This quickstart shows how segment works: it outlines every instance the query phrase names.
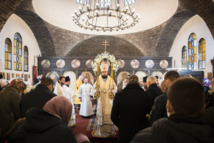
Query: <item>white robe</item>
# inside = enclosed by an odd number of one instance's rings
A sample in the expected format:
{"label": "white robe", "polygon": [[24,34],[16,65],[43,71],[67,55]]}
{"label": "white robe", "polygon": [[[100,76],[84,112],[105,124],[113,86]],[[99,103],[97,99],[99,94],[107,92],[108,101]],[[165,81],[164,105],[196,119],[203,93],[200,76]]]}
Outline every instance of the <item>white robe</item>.
{"label": "white robe", "polygon": [[76,120],[74,119],[76,119],[75,115],[74,100],[75,95],[74,94],[73,90],[69,87],[68,87],[65,85],[63,85],[63,89],[65,93],[65,97],[71,102],[73,108],[72,109],[71,117],[69,122],[68,125],[69,126],[71,127],[76,125]]}
{"label": "white robe", "polygon": [[[100,96],[97,100],[97,115],[96,113],[97,119],[97,129],[96,133],[98,136],[107,137],[112,135],[115,131],[115,127],[111,120],[111,108],[112,110],[113,99],[109,98],[111,91],[109,88],[110,81],[111,77],[109,76],[108,75],[107,79],[103,79],[101,75],[99,77],[100,87],[99,92],[100,90]],[[117,87],[114,81],[113,80],[113,85],[114,89],[112,90],[114,94],[116,93],[117,89]],[[96,82],[93,87],[92,95],[94,96],[96,91]]]}
{"label": "white robe", "polygon": [[92,85],[88,83],[86,85],[85,83],[81,85],[79,89],[78,96],[78,98],[81,98],[82,100],[79,114],[82,116],[86,116],[84,117],[90,116],[94,114],[92,107],[92,101],[90,99],[90,94],[92,89]]}
{"label": "white robe", "polygon": [[55,87],[53,93],[54,93],[59,96],[66,96],[66,94],[62,86],[57,82],[56,81]]}

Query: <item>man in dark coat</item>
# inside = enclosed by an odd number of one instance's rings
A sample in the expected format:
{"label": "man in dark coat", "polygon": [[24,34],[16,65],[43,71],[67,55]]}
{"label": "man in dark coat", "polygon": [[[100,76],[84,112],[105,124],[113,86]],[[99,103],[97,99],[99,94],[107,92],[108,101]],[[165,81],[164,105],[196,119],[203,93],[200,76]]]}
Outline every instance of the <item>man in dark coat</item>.
{"label": "man in dark coat", "polygon": [[16,120],[20,118],[21,117],[20,110],[20,106],[21,95],[24,90],[26,87],[26,86],[22,80],[18,79],[15,79],[11,81],[10,85],[7,85],[0,93],[0,143],[4,142],[5,136],[4,136],[7,131],[12,127]]}
{"label": "man in dark coat", "polygon": [[203,143],[213,143],[214,141],[213,130],[211,126],[207,125],[203,122],[199,116],[205,107],[204,101],[205,101],[204,91],[203,87],[200,82],[193,78],[181,78],[174,82],[169,88],[167,92],[168,99],[166,109],[167,107],[167,113],[170,118],[163,118],[158,120],[153,123],[152,127],[150,127],[140,131],[133,139],[130,143]]}
{"label": "man in dark coat", "polygon": [[160,87],[157,86],[157,81],[156,77],[152,76],[149,76],[147,79],[147,85],[148,87],[146,91],[149,95],[150,93],[151,99],[151,105],[153,106],[155,98],[160,95],[163,94],[160,88]]}
{"label": "man in dark coat", "polygon": [[35,89],[32,91],[28,93],[22,97],[20,105],[21,109],[21,115],[24,117],[27,110],[33,107],[36,107],[43,108],[43,107],[46,103],[48,101],[55,96],[56,96],[53,92],[52,94],[53,86],[54,83],[53,83],[52,79],[46,77],[41,79],[41,84],[37,85]]}
{"label": "man in dark coat", "polygon": [[[155,121],[160,118],[165,117],[167,117],[166,107],[167,97],[167,88],[166,90],[162,95],[158,96],[155,100],[152,108],[150,114],[150,125],[152,125],[154,121]],[[177,71],[170,70],[172,71],[169,71],[165,74],[164,79],[166,86],[169,87],[173,82],[177,80],[180,76]]]}
{"label": "man in dark coat", "polygon": [[141,88],[138,82],[138,77],[135,75],[131,75],[128,81],[128,84],[122,91],[117,93],[114,99],[113,104],[111,115],[111,119],[114,124],[119,128],[119,143],[129,143],[136,133],[142,129],[148,126],[148,122],[146,118],[146,114],[148,114],[150,109],[150,98],[148,94]]}
{"label": "man in dark coat", "polygon": [[23,125],[16,130],[10,137],[8,141],[8,143],[76,143],[76,140],[74,135],[72,129],[62,122],[62,121],[59,117],[49,113],[39,108],[33,108],[27,113],[26,114],[26,119]]}

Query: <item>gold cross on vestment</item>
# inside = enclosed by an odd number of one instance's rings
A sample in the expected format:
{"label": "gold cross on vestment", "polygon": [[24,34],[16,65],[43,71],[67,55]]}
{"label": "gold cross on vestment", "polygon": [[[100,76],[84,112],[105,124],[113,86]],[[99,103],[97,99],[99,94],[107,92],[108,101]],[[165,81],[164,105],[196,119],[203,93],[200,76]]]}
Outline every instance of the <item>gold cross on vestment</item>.
{"label": "gold cross on vestment", "polygon": [[110,46],[109,42],[108,42],[105,40],[102,45],[105,46],[105,50],[104,53],[106,54],[107,53],[106,48],[106,46]]}

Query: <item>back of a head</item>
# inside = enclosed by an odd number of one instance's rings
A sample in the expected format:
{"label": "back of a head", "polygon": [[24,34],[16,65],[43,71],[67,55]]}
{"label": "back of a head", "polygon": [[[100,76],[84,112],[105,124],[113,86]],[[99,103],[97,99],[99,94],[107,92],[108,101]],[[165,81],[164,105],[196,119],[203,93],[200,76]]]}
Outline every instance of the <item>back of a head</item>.
{"label": "back of a head", "polygon": [[72,109],[72,105],[71,103],[66,97],[62,96],[56,96],[54,97],[45,104],[43,108],[44,110],[50,113],[58,116],[62,119],[63,123],[68,124],[70,120]]}
{"label": "back of a head", "polygon": [[170,71],[169,71],[165,74],[164,79],[164,80],[169,79],[170,81],[174,81],[180,77],[179,73],[176,71],[172,70]]}
{"label": "back of a head", "polygon": [[193,78],[181,78],[172,83],[167,92],[168,99],[172,105],[173,109],[174,109],[175,113],[184,114],[188,116],[195,117],[199,115],[202,111],[203,110],[205,97],[204,93],[204,89],[201,83],[197,80]]}
{"label": "back of a head", "polygon": [[158,83],[157,82],[157,80],[155,76],[149,76],[147,79],[147,83],[149,80],[150,84]]}
{"label": "back of a head", "polygon": [[128,80],[128,82],[129,84],[134,83],[138,83],[139,80],[137,76],[135,75],[131,75]]}
{"label": "back of a head", "polygon": [[14,79],[10,82],[10,86],[16,89],[19,93],[23,92],[26,88],[26,84],[24,83],[22,79],[18,78],[19,79]]}
{"label": "back of a head", "polygon": [[54,83],[52,79],[48,77],[43,77],[41,80],[41,84],[44,84],[45,86],[54,85]]}

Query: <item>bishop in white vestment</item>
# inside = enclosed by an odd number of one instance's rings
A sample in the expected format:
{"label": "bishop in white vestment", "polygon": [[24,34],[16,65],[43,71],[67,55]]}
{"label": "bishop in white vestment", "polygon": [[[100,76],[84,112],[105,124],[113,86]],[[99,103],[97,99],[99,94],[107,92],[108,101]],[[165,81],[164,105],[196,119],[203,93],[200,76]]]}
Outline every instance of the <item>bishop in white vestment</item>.
{"label": "bishop in white vestment", "polygon": [[[117,87],[115,83],[108,74],[108,69],[109,65],[104,63],[102,64],[101,62],[101,74],[99,77],[99,81],[100,85],[98,91],[96,88],[96,83],[94,84],[93,89],[93,96],[98,92],[100,96],[97,99],[97,111],[96,115],[97,119],[97,126],[96,135],[103,137],[108,137],[114,134],[115,132],[115,127],[111,120],[111,111],[113,102],[113,98],[110,98],[110,94],[115,94],[117,90]],[[112,85],[110,89],[110,86],[110,81],[112,81]]]}
{"label": "bishop in white vestment", "polygon": [[78,98],[79,98],[81,102],[80,111],[79,113],[81,116],[88,117],[94,114],[92,106],[92,102],[93,96],[90,96],[92,88],[92,85],[88,83],[88,79],[86,78],[84,78],[84,83],[80,86],[78,94]]}

